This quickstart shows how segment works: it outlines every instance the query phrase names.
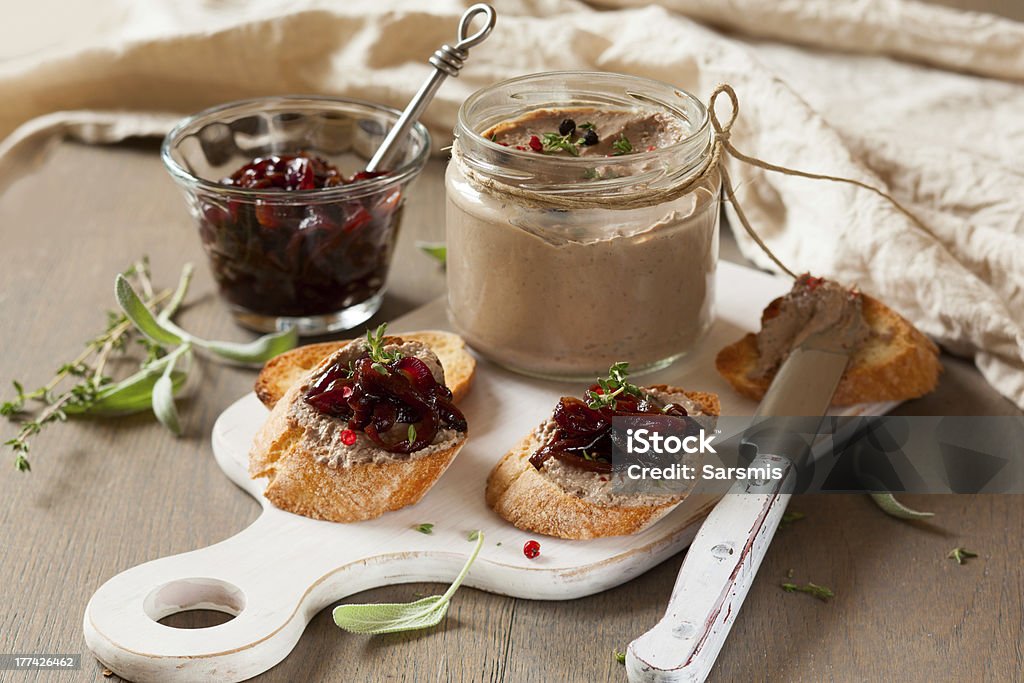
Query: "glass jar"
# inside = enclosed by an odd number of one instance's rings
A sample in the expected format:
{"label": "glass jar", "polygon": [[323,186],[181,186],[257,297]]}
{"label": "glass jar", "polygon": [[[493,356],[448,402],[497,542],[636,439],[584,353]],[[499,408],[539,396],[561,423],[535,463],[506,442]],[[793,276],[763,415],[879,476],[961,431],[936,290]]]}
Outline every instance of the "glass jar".
{"label": "glass jar", "polygon": [[[637,77],[601,72],[552,72],[516,78],[480,90],[465,101],[458,114],[452,160],[446,172],[447,216],[447,266],[449,313],[453,326],[475,350],[501,365],[526,374],[563,379],[586,379],[605,374],[613,362],[628,361],[633,373],[661,368],[691,350],[712,324],[719,224],[720,176],[709,166],[711,127],[705,106],[695,96],[663,83]],[[662,145],[619,155],[598,156],[540,153],[527,146],[505,146],[482,134],[499,125],[542,110],[569,110],[580,120],[586,112],[658,118],[679,133]]]}
{"label": "glass jar", "polygon": [[[423,168],[430,152],[430,137],[423,125],[415,124],[392,172],[377,176],[358,175],[400,115],[396,110],[356,100],[307,97],[270,97],[232,103],[204,111],[182,121],[165,138],[161,154],[167,170],[183,190],[221,295],[239,324],[258,331],[270,331],[296,325],[300,334],[311,335],[355,327],[371,317],[380,307],[407,189]],[[319,158],[338,169],[345,180],[333,176],[330,186],[316,187],[311,160],[274,161],[287,179],[300,178],[299,189],[257,189],[224,184],[223,180],[256,158],[265,159],[274,155],[294,155],[301,152]]]}

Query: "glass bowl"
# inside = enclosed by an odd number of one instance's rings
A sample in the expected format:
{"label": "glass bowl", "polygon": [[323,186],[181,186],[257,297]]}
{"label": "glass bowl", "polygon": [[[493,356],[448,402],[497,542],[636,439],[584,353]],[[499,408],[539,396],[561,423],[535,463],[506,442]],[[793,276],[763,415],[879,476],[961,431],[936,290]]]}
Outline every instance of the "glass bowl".
{"label": "glass bowl", "polygon": [[283,190],[242,188],[220,182],[256,158],[305,152],[335,165],[347,179],[363,169],[401,113],[393,109],[353,99],[305,97],[272,97],[235,102],[209,109],[181,121],[164,139],[161,154],[165,167],[181,188],[195,221],[219,291],[239,324],[264,333],[296,325],[300,334],[310,335],[355,327],[371,317],[380,307],[408,186],[422,170],[430,153],[430,135],[420,123],[412,128],[392,172],[322,189]]}

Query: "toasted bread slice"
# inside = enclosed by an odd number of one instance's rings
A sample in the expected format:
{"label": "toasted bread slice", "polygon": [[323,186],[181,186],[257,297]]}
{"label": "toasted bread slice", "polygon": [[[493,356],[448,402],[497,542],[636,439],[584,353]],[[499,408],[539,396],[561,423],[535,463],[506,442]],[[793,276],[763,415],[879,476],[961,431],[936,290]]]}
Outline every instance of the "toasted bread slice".
{"label": "toasted bread slice", "polygon": [[[266,477],[269,481],[264,494],[276,507],[312,518],[338,522],[351,522],[376,518],[383,514],[418,502],[446,470],[465,443],[466,434],[462,433],[451,446],[418,458],[361,463],[335,468],[320,463],[303,444],[303,430],[290,414],[292,406],[302,399],[302,393],[321,364],[327,362],[345,343],[333,343],[298,348],[270,361],[257,382],[257,390],[263,386],[262,401],[273,405],[269,417],[255,437],[249,456],[249,473],[252,478]],[[472,381],[475,361],[465,350],[460,338],[447,332],[404,334],[400,339],[424,343],[440,358],[447,379],[446,384],[456,397],[465,396]],[[281,396],[276,395],[283,383],[288,383]]]}
{"label": "toasted bread slice", "polygon": [[[265,406],[272,409],[292,385],[323,360],[347,344],[349,340],[317,343],[298,347],[279,355],[267,362],[257,377],[254,389],[257,396]],[[424,331],[399,334],[404,340],[421,342],[432,350],[441,362],[448,388],[452,391],[455,401],[459,401],[468,392],[475,369],[476,361],[467,350],[461,337],[452,333],[440,331]]]}
{"label": "toasted bread slice", "polygon": [[[834,395],[832,405],[845,406],[868,402],[902,401],[918,397],[932,391],[937,384],[941,368],[936,345],[902,317],[874,298],[863,294],[863,316],[872,333],[867,342],[855,351]],[[751,333],[720,351],[716,358],[716,369],[740,394],[758,401],[764,397],[774,375],[761,378],[750,377],[759,359],[756,335]],[[778,303],[778,298],[768,308]]]}
{"label": "toasted bread slice", "polygon": [[312,518],[338,522],[350,522],[376,518],[383,514],[418,502],[441,476],[465,443],[465,435],[453,447],[415,460],[357,464],[338,469],[331,468],[317,462],[311,454],[300,446],[302,430],[289,421],[288,409],[295,400],[301,400],[300,391],[304,383],[300,381],[293,385],[275,405],[269,418],[256,437],[250,454],[249,473],[252,478],[266,477],[270,480],[264,494],[276,507]]}
{"label": "toasted bread slice", "polygon": [[[541,445],[535,429],[500,460],[488,477],[486,489],[486,502],[497,513],[518,528],[532,532],[572,540],[635,534],[655,523],[677,505],[686,496],[670,497],[654,505],[622,506],[601,505],[580,498],[566,491],[557,483],[537,470],[528,460]],[[653,388],[672,393],[684,393],[701,407],[702,413],[719,416],[720,406],[717,395],[704,392],[692,392],[657,384]]]}

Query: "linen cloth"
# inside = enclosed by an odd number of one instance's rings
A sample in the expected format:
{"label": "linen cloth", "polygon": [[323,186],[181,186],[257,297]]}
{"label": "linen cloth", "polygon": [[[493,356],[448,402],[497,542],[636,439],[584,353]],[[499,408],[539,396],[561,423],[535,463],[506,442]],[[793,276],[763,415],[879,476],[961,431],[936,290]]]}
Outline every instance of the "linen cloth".
{"label": "linen cloth", "polygon": [[[670,82],[705,99],[718,82],[729,82],[740,95],[741,111],[731,139],[741,151],[777,164],[865,181],[892,193],[929,228],[924,232],[881,197],[853,187],[768,173],[729,161],[739,199],[756,229],[791,269],[837,278],[885,301],[954,353],[972,356],[983,375],[1000,392],[1024,409],[1024,23],[906,0],[669,0],[654,6],[638,0],[497,0],[498,24],[490,39],[475,50],[459,79],[448,79],[424,118],[439,148],[448,144],[459,103],[474,90],[504,78],[544,70],[587,69],[626,72]],[[403,107],[430,70],[425,60],[442,42],[453,42],[458,18],[470,2],[371,0],[292,0],[286,4],[265,0],[99,0],[81,9],[46,14],[49,47],[14,56],[8,40],[0,75],[0,184],[58,134],[93,143],[164,132],[178,115],[236,98],[285,93],[339,94]],[[745,254],[767,269],[772,265],[740,230],[737,235]]]}

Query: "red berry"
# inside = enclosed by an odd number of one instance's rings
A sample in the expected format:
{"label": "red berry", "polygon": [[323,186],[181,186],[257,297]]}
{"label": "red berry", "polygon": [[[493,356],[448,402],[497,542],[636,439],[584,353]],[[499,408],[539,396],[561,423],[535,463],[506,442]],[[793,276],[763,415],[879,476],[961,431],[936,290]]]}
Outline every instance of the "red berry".
{"label": "red berry", "polygon": [[526,557],[530,559],[534,559],[540,555],[540,544],[535,540],[529,540],[524,545],[523,552]]}
{"label": "red berry", "polygon": [[349,429],[345,429],[340,433],[340,437],[343,444],[347,446],[351,446],[356,442],[357,438],[356,434],[353,430]]}
{"label": "red berry", "polygon": [[529,141],[529,145],[532,150],[536,152],[540,152],[543,150],[543,146],[537,135],[532,135]]}

